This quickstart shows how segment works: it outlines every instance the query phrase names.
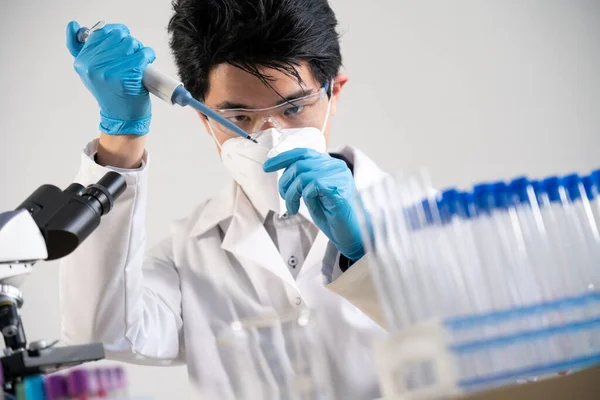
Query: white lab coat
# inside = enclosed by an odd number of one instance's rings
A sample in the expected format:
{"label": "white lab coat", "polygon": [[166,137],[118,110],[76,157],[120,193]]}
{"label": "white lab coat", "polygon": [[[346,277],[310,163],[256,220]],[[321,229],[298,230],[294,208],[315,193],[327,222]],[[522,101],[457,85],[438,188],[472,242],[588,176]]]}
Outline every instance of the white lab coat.
{"label": "white lab coat", "polygon": [[[104,343],[108,358],[143,364],[166,365],[185,362],[198,398],[213,399],[234,399],[233,392],[215,338],[235,320],[271,313],[284,314],[297,307],[317,308],[326,314],[331,326],[326,333],[326,344],[333,363],[333,379],[343,387],[337,397],[347,399],[371,399],[378,396],[376,377],[372,361],[371,341],[385,332],[374,320],[382,321],[365,258],[342,274],[338,265],[338,253],[321,231],[318,235],[295,281],[249,201],[237,184],[230,184],[216,196],[198,206],[189,217],[174,223],[169,237],[147,252],[145,231],[147,179],[149,161],[146,155],[146,166],[140,170],[124,173],[128,188],[96,231],[70,256],[62,260],[60,270],[60,292],[63,340],[69,344],[99,341]],[[354,165],[354,178],[359,189],[383,177],[383,172],[359,150],[345,148],[342,152]],[[109,170],[94,163],[89,154],[94,154],[97,144],[95,140],[85,149],[77,181],[85,185],[95,182]]]}

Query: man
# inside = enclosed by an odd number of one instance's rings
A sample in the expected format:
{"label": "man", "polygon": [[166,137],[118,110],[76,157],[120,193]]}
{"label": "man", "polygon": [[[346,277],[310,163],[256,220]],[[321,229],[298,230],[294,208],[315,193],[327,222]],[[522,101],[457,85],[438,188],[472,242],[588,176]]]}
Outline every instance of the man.
{"label": "man", "polygon": [[174,224],[169,237],[145,254],[145,207],[149,158],[144,148],[151,119],[150,97],[142,84],[143,71],[154,59],[154,52],[134,39],[123,25],[109,25],[91,34],[84,46],[75,39],[79,25],[73,21],[67,28],[67,45],[75,60],[75,69],[100,106],[100,138],[88,144],[83,153],[78,182],[94,182],[110,169],[123,173],[128,185],[112,212],[76,253],[62,262],[60,273],[63,337],[68,343],[103,342],[109,357],[137,363],[165,365],[186,361],[193,386],[203,399],[239,398],[240,392],[230,377],[232,362],[217,344],[219,336],[235,321],[261,318],[268,315],[287,315],[303,308],[319,309],[329,323],[322,331],[337,399],[371,399],[379,395],[371,353],[371,342],[384,331],[372,318],[380,320],[374,293],[369,280],[364,246],[360,237],[354,198],[356,187],[367,185],[384,174],[361,153],[348,147],[339,154],[326,154],[331,122],[347,77],[339,72],[341,60],[336,18],[326,0],[176,0],[170,25],[171,45],[183,84],[197,98],[252,135],[257,144],[242,138],[212,120],[199,116],[235,181],[214,197],[197,207],[189,217]]}

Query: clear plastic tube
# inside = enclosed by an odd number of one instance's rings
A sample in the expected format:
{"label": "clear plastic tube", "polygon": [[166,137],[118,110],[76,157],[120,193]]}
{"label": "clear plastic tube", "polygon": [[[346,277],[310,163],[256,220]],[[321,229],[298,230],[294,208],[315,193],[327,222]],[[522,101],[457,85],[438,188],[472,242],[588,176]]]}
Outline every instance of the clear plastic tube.
{"label": "clear plastic tube", "polygon": [[600,226],[600,169],[592,172],[586,181],[584,181],[584,186],[587,186],[588,198],[592,207],[592,211],[594,215],[597,226]]}
{"label": "clear plastic tube", "polygon": [[538,195],[542,217],[547,228],[548,235],[553,251],[553,256],[560,260],[563,266],[564,290],[568,296],[574,296],[587,289],[585,274],[581,267],[584,263],[582,259],[581,251],[578,250],[577,236],[568,220],[568,215],[563,205],[562,198],[560,194],[560,183],[558,177],[550,177],[542,180],[542,189]]}
{"label": "clear plastic tube", "polygon": [[449,317],[464,313],[467,309],[469,299],[465,289],[464,279],[452,247],[449,242],[442,223],[437,205],[437,195],[432,192],[430,183],[425,173],[421,172],[410,177],[407,183],[408,193],[412,199],[425,199],[425,201],[415,201],[414,208],[422,228],[414,232],[414,241],[416,249],[418,272],[429,287],[430,292],[437,294],[434,304],[438,311],[434,315]]}
{"label": "clear plastic tube", "polygon": [[510,254],[507,250],[507,246],[505,233],[496,216],[492,215],[493,203],[493,194],[491,184],[482,184],[474,187],[474,197],[477,216],[474,220],[473,225],[478,250],[482,257],[484,272],[490,276],[492,281],[496,283],[492,288],[490,295],[493,297],[495,306],[499,309],[504,309],[516,306],[522,303],[518,282],[514,279],[515,275],[513,272],[514,266],[511,262]]}
{"label": "clear plastic tube", "polygon": [[[362,205],[366,216],[363,220],[363,237],[372,248],[371,255],[376,259],[372,270],[380,295],[383,299],[383,307],[388,320],[388,324],[392,330],[405,328],[416,321],[415,313],[419,311],[414,308],[419,305],[414,298],[414,288],[409,285],[410,281],[405,271],[410,261],[404,256],[403,247],[398,246],[399,242],[395,235],[394,226],[402,223],[402,219],[392,209],[388,200],[394,198],[396,183],[391,177],[387,177],[378,184],[364,191],[361,196]],[[401,231],[402,227],[396,227],[397,231]]]}
{"label": "clear plastic tube", "polygon": [[455,189],[449,189],[442,192],[442,203],[438,204],[442,221],[446,223],[446,229],[451,248],[455,249],[465,283],[467,293],[469,297],[469,307],[466,313],[481,313],[493,311],[493,305],[489,295],[493,284],[483,272],[483,268],[481,258],[477,251],[473,234],[468,205],[461,200],[460,193]]}
{"label": "clear plastic tube", "polygon": [[584,186],[579,176],[574,173],[563,178],[561,183],[564,191],[563,205],[568,203],[569,221],[577,235],[581,250],[583,251],[586,271],[585,276],[589,279],[588,290],[592,291],[600,289],[600,237],[590,203]]}

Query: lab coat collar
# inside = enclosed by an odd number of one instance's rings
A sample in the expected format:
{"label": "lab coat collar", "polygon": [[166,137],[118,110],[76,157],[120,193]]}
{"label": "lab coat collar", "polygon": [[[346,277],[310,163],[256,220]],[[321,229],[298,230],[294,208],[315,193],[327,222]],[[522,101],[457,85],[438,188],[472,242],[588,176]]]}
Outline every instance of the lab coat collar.
{"label": "lab coat collar", "polygon": [[208,200],[199,217],[190,232],[192,237],[196,237],[202,235],[219,224],[232,216],[234,211],[235,202],[237,197],[237,193],[241,191],[241,187],[234,182],[232,182],[226,186],[215,196]]}
{"label": "lab coat collar", "polygon": [[[299,209],[298,214],[308,221],[314,224],[314,222],[311,217],[309,212],[303,200],[301,200]],[[260,209],[256,206],[254,207],[258,216],[263,224],[264,224],[267,218],[271,212],[272,211],[267,208]]]}
{"label": "lab coat collar", "polygon": [[[250,213],[255,215],[263,226],[269,212],[264,210],[262,212],[255,208],[245,194],[240,186],[234,182],[226,186],[214,197],[208,201],[190,233],[192,237],[200,236],[216,226],[234,215],[237,202],[249,203],[250,207],[245,207]],[[301,201],[301,205],[298,213],[307,220],[314,224],[309,212],[303,201]]]}

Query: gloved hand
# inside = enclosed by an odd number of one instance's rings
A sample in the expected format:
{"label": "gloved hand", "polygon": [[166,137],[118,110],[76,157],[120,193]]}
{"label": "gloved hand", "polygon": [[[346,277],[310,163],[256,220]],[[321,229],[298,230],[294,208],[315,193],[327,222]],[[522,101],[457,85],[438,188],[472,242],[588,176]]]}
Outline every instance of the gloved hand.
{"label": "gloved hand", "polygon": [[351,172],[344,161],[332,157],[307,148],[297,148],[280,154],[266,161],[262,167],[265,172],[272,172],[285,168],[284,172],[279,181],[279,194],[285,199],[287,209],[290,214],[296,214],[300,206],[300,199],[303,199],[315,223],[333,243],[342,254],[352,261],[356,261],[363,256],[365,252],[355,208],[356,187]]}
{"label": "gloved hand", "polygon": [[97,31],[92,32],[85,43],[79,43],[76,38],[77,33],[80,27],[77,22],[73,21],[68,24],[66,32],[67,46],[70,52],[75,58],[74,67],[84,84],[96,99],[99,105],[101,118],[100,130],[110,135],[126,134],[143,135],[148,133],[151,119],[151,103],[148,92],[142,84],[143,73],[147,66],[155,60],[155,53],[151,48],[145,47],[131,35],[127,27],[123,25],[108,25]]}

